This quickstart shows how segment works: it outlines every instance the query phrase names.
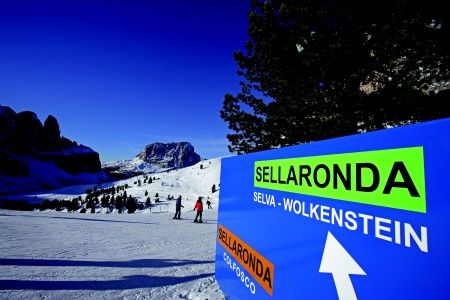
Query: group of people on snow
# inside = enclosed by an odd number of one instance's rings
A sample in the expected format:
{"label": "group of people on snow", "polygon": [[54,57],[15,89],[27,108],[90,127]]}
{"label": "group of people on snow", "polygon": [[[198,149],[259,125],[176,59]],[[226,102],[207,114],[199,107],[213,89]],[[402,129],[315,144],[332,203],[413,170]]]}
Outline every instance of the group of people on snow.
{"label": "group of people on snow", "polygon": [[[193,210],[196,211],[196,216],[194,220],[195,223],[203,223],[202,219],[203,207],[203,200],[202,202],[203,197],[199,197],[194,206]],[[181,208],[185,207],[181,204],[181,198],[177,198],[175,208],[176,208],[175,215],[172,219],[181,219]],[[209,200],[209,196],[206,202],[208,209],[212,209],[210,198]]]}

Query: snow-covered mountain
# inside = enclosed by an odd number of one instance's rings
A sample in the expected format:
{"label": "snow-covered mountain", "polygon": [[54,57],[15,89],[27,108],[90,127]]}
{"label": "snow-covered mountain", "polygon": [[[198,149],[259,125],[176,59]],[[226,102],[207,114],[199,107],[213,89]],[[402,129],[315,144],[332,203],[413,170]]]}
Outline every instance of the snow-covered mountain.
{"label": "snow-covered mountain", "polygon": [[[144,181],[146,175],[139,175],[126,179],[98,184],[90,184],[70,186],[58,189],[37,193],[29,193],[12,196],[8,196],[8,199],[17,200],[24,200],[32,202],[39,203],[45,200],[70,200],[80,197],[84,200],[86,197],[86,191],[93,190],[107,189],[113,186],[129,186],[125,190],[128,196],[131,196],[141,203],[145,203],[148,196],[151,198],[152,206],[143,210],[136,211],[136,213],[149,212],[153,209],[168,211],[174,211],[175,200],[168,200],[169,196],[177,197],[181,195],[184,205],[191,209],[194,205],[196,199],[200,196],[211,199],[212,204],[217,204],[219,192],[212,192],[213,184],[219,191],[220,183],[220,174],[221,158],[216,159],[205,160],[189,167],[154,173],[150,176],[155,179],[150,183]],[[99,203],[94,211],[104,213],[118,213],[117,209],[110,209],[102,208]],[[158,193],[159,202],[155,203],[155,195]]]}
{"label": "snow-covered mountain", "polygon": [[176,143],[155,143],[145,146],[144,150],[135,157],[131,159],[112,162],[103,163],[103,169],[116,178],[121,178],[148,173],[152,173],[191,166],[197,163],[201,160],[199,155],[195,151],[193,146],[188,142],[180,142]]}
{"label": "snow-covered mountain", "polygon": [[98,153],[88,147],[77,143],[61,136],[60,128],[57,119],[49,114],[43,125],[35,113],[30,111],[25,111],[17,113],[9,107],[0,105],[0,194],[6,194],[39,189],[52,188],[67,185],[101,181],[106,177],[101,170],[101,165]]}

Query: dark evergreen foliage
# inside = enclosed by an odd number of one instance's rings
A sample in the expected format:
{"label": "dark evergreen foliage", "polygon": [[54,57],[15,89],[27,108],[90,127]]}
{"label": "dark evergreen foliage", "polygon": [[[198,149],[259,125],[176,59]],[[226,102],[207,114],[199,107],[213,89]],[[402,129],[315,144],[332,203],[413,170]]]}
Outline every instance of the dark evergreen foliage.
{"label": "dark evergreen foliage", "polygon": [[127,198],[126,205],[129,214],[130,214],[135,212],[137,208],[137,200],[131,196]]}
{"label": "dark evergreen foliage", "polygon": [[70,209],[71,211],[75,211],[79,209],[80,207],[80,198],[74,198],[73,200],[72,198]]}
{"label": "dark evergreen foliage", "polygon": [[104,207],[109,207],[109,194],[108,196],[104,195],[103,195],[101,199],[101,206]]}
{"label": "dark evergreen foliage", "polygon": [[43,208],[38,204],[34,204],[29,202],[25,200],[15,200],[1,199],[0,202],[0,208],[5,209],[12,210],[27,211],[31,211],[37,208]]}
{"label": "dark evergreen foliage", "polygon": [[230,142],[229,150],[240,154],[334,137],[450,116],[449,94],[449,58],[450,52],[449,11],[444,7],[445,2],[436,0],[424,1],[380,0],[369,1],[341,0],[334,1],[320,0],[291,1],[287,0],[257,1],[252,1],[249,17],[249,40],[242,51],[236,52],[234,56],[239,68],[238,74],[243,77],[241,91],[237,95],[225,94],[221,116],[235,133],[227,135]]}
{"label": "dark evergreen foliage", "polygon": [[115,202],[115,208],[117,209],[119,213],[122,213],[123,208],[122,201],[122,197],[118,196],[117,195]]}

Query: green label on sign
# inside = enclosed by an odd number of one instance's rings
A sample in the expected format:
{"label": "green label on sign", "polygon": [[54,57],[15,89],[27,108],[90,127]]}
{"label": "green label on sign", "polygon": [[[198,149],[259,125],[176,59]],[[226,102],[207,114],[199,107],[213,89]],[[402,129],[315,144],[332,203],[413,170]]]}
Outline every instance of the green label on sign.
{"label": "green label on sign", "polygon": [[321,197],[418,212],[426,213],[426,201],[423,147],[405,148],[316,156],[274,160],[256,161],[254,172],[254,186],[256,187]]}

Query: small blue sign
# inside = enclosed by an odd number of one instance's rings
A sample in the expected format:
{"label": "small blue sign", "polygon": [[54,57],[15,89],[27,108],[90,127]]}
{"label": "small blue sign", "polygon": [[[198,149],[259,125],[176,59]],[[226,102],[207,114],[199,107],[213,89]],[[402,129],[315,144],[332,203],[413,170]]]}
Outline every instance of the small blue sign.
{"label": "small blue sign", "polygon": [[365,299],[450,299],[450,174],[450,118],[424,123],[290,147],[222,159],[219,211],[216,253],[216,277],[227,299],[337,299],[342,300]]}

